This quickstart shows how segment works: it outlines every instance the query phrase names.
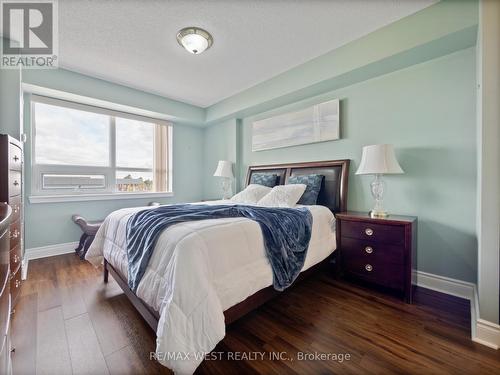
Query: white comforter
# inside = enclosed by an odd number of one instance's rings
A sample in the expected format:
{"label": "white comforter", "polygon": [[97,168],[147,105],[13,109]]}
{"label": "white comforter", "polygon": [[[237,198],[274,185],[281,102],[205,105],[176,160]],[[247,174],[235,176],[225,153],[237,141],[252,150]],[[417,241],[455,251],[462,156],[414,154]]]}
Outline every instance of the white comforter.
{"label": "white comforter", "polygon": [[[157,357],[160,362],[177,373],[193,373],[202,360],[204,353],[210,352],[225,335],[224,310],[242,301],[259,290],[272,285],[272,269],[266,257],[262,234],[258,223],[245,218],[229,218],[180,223],[165,230],[159,237],[149,264],[137,290],[137,296],[159,313],[160,317],[157,332]],[[138,207],[118,210],[108,216],[99,230],[85,258],[95,265],[101,264],[103,256],[126,277],[127,273],[126,234],[126,223],[131,214],[149,207]],[[335,250],[335,219],[330,210],[322,206],[307,206],[313,215],[313,230],[303,271],[324,259]],[[230,202],[214,201],[203,203],[218,204]]]}

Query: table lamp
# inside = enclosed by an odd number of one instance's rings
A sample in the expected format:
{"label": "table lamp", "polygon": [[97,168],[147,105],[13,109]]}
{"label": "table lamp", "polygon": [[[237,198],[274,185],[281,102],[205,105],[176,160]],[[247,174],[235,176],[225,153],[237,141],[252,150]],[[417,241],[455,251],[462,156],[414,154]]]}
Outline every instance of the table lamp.
{"label": "table lamp", "polygon": [[223,194],[222,199],[229,199],[231,196],[231,179],[233,178],[232,167],[232,161],[219,160],[217,168],[213,175],[217,177],[222,177],[222,186]]}
{"label": "table lamp", "polygon": [[370,213],[370,217],[387,217],[388,215],[383,206],[383,196],[385,184],[382,178],[382,174],[400,174],[404,173],[395,156],[393,145],[387,144],[381,144],[377,145],[363,146],[362,157],[358,170],[356,171],[356,175],[369,174],[376,176],[370,185],[371,187],[371,192],[375,200],[375,205],[373,209]]}

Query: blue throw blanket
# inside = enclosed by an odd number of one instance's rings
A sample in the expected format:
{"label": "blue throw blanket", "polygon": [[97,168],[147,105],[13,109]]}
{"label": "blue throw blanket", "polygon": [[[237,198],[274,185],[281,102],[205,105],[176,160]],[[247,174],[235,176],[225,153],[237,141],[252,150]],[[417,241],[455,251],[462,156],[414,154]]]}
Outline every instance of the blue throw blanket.
{"label": "blue throw blanket", "polygon": [[273,273],[273,284],[275,289],[281,291],[290,286],[299,274],[304,264],[311,235],[312,223],[312,216],[309,210],[305,208],[273,208],[238,205],[201,205],[179,204],[144,210],[131,215],[127,223],[128,281],[129,287],[135,292],[143,276],[152,254],[157,240],[162,231],[170,226],[181,222],[223,218],[244,217],[258,222],[262,231],[267,256],[270,262]]}

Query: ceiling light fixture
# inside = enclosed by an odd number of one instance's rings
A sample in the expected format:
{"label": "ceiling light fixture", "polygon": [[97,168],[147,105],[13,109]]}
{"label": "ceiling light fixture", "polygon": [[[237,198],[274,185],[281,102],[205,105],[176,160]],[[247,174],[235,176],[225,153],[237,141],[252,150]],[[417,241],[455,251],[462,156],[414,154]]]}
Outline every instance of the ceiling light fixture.
{"label": "ceiling light fixture", "polygon": [[177,40],[179,44],[189,52],[193,54],[199,54],[203,52],[212,46],[213,42],[213,38],[210,33],[200,28],[194,27],[187,27],[180,30],[177,34]]}

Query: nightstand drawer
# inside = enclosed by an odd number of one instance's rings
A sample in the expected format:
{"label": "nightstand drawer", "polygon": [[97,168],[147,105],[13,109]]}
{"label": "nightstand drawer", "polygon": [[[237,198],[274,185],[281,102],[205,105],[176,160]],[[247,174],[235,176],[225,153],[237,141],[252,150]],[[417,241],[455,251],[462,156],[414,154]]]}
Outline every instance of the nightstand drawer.
{"label": "nightstand drawer", "polygon": [[415,279],[417,240],[417,218],[412,216],[391,215],[384,218],[374,218],[363,212],[342,212],[335,215],[338,221],[338,241],[341,260],[340,264],[344,273],[354,279],[360,279],[369,284],[374,284],[402,292],[405,302],[412,303],[412,285],[416,283]]}
{"label": "nightstand drawer", "polygon": [[403,290],[405,286],[404,281],[404,268],[399,264],[391,263],[374,258],[369,260],[364,257],[343,257],[343,265],[344,271],[364,280],[370,282],[383,286],[395,289]]}
{"label": "nightstand drawer", "polygon": [[342,257],[347,258],[357,257],[366,260],[367,262],[374,261],[381,263],[390,263],[403,265],[405,258],[404,247],[400,245],[392,245],[364,240],[342,237],[341,242],[341,249]]}
{"label": "nightstand drawer", "polygon": [[386,225],[367,222],[359,222],[343,220],[341,224],[341,234],[343,237],[347,237],[391,244],[404,244],[405,233],[403,226],[395,225]]}

